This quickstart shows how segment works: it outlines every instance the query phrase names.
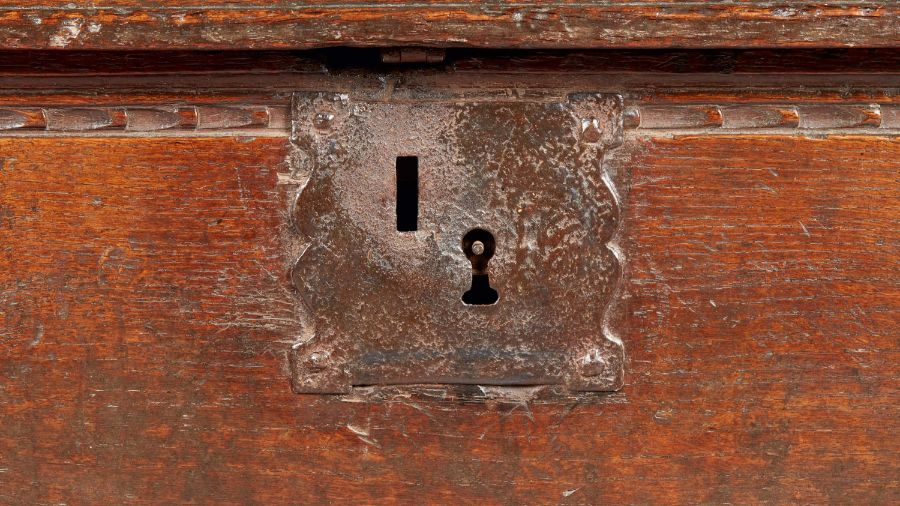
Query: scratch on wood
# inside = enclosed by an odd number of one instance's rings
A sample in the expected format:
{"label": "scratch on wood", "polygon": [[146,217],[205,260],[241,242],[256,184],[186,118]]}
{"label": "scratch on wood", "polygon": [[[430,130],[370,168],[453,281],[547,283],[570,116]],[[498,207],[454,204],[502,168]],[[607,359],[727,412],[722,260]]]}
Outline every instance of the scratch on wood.
{"label": "scratch on wood", "polygon": [[44,326],[42,322],[37,322],[35,328],[35,334],[33,338],[29,344],[32,348],[40,344],[45,332]]}
{"label": "scratch on wood", "polygon": [[373,446],[377,448],[381,448],[381,446],[378,442],[371,438],[369,430],[356,426],[348,424],[346,426],[348,430],[357,436],[360,440],[369,445]]}

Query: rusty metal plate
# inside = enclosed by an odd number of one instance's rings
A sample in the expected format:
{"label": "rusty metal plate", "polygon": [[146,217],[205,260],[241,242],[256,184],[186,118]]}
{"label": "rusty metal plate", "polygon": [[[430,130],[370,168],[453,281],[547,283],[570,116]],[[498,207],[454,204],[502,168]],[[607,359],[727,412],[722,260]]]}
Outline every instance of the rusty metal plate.
{"label": "rusty metal plate", "polygon": [[621,341],[605,326],[605,314],[620,278],[620,258],[608,243],[618,227],[619,206],[615,189],[600,167],[605,152],[622,142],[622,101],[618,95],[582,93],[555,100],[496,98],[485,99],[409,98],[382,101],[345,94],[299,93],[294,95],[293,124],[294,162],[308,177],[291,210],[293,222],[305,245],[291,273],[300,312],[308,322],[290,353],[293,390],[304,393],[345,393],[354,386],[415,384],[564,385],[574,391],[612,391],[622,386],[624,353]]}

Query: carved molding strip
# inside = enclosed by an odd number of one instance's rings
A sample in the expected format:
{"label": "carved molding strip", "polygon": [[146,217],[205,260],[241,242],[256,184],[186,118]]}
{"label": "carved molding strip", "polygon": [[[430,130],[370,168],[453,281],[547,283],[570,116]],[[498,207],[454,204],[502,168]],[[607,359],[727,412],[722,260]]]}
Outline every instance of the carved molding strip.
{"label": "carved molding strip", "polygon": [[114,131],[133,132],[184,131],[206,131],[244,129],[286,129],[286,109],[282,107],[271,107],[260,105],[232,106],[181,105],[161,106],[145,106],[103,107],[42,107],[0,108],[0,133],[22,131],[67,132],[91,132]]}
{"label": "carved molding strip", "polygon": [[635,130],[656,130],[703,129],[728,131],[766,129],[828,130],[841,129],[863,129],[870,133],[874,130],[900,128],[900,105],[893,104],[885,105],[873,104],[857,105],[835,104],[809,104],[801,105],[779,104],[763,104],[759,105],[653,105],[628,107],[624,115],[625,128]]}
{"label": "carved molding strip", "polygon": [[[236,130],[273,130],[289,135],[289,107],[281,105],[233,105],[223,106],[201,105],[153,104],[106,107],[37,107],[0,107],[0,135],[20,132],[71,133],[76,132],[165,133],[210,132]],[[766,130],[792,130],[796,133],[835,130],[858,130],[870,134],[896,133],[900,126],[900,104],[843,104],[807,103],[800,104],[632,105],[623,114],[624,128],[637,131],[690,130],[736,134]]]}

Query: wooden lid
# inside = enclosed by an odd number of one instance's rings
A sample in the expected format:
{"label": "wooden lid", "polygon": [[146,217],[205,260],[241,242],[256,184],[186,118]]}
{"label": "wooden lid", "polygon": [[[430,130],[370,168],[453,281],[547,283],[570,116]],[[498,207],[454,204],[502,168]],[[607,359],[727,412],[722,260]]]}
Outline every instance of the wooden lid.
{"label": "wooden lid", "polygon": [[0,8],[0,49],[307,49],[337,46],[374,47],[409,46],[507,48],[673,48],[792,47],[895,47],[900,45],[900,4],[895,1],[870,2],[855,0],[773,2],[758,0],[727,2],[709,0],[691,1],[658,0],[542,1],[515,2],[507,0],[487,2],[468,0],[394,1],[388,4],[358,0],[303,0],[77,0],[67,3],[45,0],[18,0]]}

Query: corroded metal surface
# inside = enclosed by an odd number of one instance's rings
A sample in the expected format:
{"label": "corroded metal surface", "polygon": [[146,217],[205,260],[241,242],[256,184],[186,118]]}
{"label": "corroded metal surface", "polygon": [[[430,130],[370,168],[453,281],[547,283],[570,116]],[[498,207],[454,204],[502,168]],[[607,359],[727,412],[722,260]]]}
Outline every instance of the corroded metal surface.
{"label": "corroded metal surface", "polygon": [[[572,390],[615,390],[623,384],[624,346],[605,325],[606,308],[614,296],[620,274],[620,260],[609,243],[619,224],[618,195],[600,166],[604,153],[622,141],[622,102],[616,94],[573,94],[562,100],[409,98],[387,102],[332,93],[299,93],[294,96],[293,137],[297,173],[309,174],[290,213],[305,243],[292,272],[298,307],[306,323],[290,353],[294,389],[298,392],[343,393],[357,385],[430,384],[526,385],[561,384]],[[399,233],[396,225],[396,158],[418,157],[418,230]],[[476,274],[484,275],[499,298],[494,304],[468,305],[462,295],[474,286]],[[473,229],[487,232],[474,238],[463,240]]]}

